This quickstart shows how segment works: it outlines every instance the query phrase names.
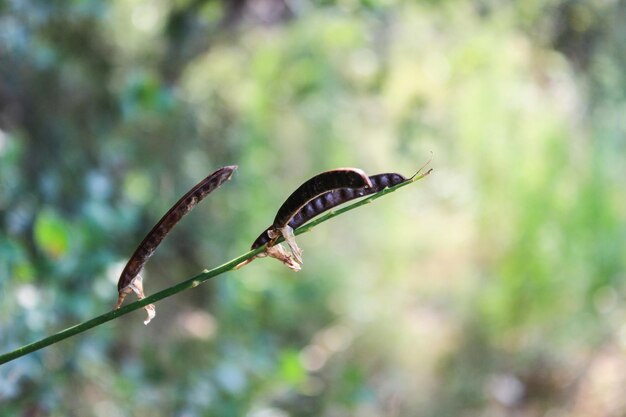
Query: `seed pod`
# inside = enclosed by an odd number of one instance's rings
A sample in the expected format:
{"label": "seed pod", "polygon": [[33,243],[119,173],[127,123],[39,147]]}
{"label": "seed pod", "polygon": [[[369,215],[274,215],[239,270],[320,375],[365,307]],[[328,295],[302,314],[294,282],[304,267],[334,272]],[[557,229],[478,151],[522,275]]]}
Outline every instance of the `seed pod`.
{"label": "seed pod", "polygon": [[[115,308],[119,308],[128,293],[135,292],[140,299],[144,298],[143,290],[141,284],[140,271],[165,237],[177,223],[203,199],[231,177],[237,166],[233,165],[222,167],[205,178],[178,200],[159,221],[146,236],[136,249],[130,258],[120,276],[118,283],[119,298]],[[148,322],[154,314],[154,306],[150,305],[145,308],[152,307],[152,312],[148,310],[149,316]]]}
{"label": "seed pod", "polygon": [[343,188],[354,188],[371,187],[371,183],[368,177],[362,170],[354,168],[344,168],[327,171],[317,175],[308,180],[299,187],[290,195],[279,209],[277,213],[272,226],[278,230],[282,228],[288,224],[293,216],[305,205],[310,201],[320,195],[332,190]]}
{"label": "seed pod", "polygon": [[341,204],[360,197],[377,193],[385,188],[394,186],[407,180],[403,175],[395,173],[383,173],[369,177],[372,186],[359,188],[343,188],[327,192],[310,201],[297,212],[289,223],[289,226],[295,230],[313,218]]}
{"label": "seed pod", "polygon": [[[351,200],[378,192],[385,188],[394,186],[408,180],[399,173],[384,173],[368,177],[372,186],[367,187],[353,188],[341,188],[326,192],[309,201],[294,214],[288,224],[294,230],[298,228],[313,218],[330,209]],[[275,227],[271,226],[259,235],[252,245],[251,249],[255,249],[263,245],[268,243],[272,240],[269,235],[269,231]]]}
{"label": "seed pod", "polygon": [[[252,245],[252,250],[266,243],[268,248],[272,246],[278,237],[282,236],[291,249],[293,259],[282,250],[266,250],[265,254],[280,260],[292,269],[299,270],[302,262],[301,251],[297,244],[289,223],[302,207],[315,198],[330,191],[342,188],[357,188],[372,187],[368,176],[362,170],[355,168],[341,168],[320,173],[308,180],[296,189],[279,208],[272,225],[259,236]],[[237,265],[237,270],[250,262],[255,258],[251,258]]]}

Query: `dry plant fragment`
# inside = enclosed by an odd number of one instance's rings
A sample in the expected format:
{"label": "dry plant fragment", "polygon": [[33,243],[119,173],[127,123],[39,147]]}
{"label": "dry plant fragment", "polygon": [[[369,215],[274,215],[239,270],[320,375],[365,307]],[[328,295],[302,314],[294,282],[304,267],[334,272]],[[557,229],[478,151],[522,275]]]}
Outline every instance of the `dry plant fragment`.
{"label": "dry plant fragment", "polygon": [[[125,287],[119,292],[119,296],[115,308],[116,309],[120,308],[125,298],[129,293],[134,292],[139,300],[145,299],[145,295],[143,289],[142,277],[138,274],[131,282],[130,284]],[[144,322],[145,326],[156,316],[156,312],[154,304],[150,304],[144,307],[147,313],[147,318]]]}

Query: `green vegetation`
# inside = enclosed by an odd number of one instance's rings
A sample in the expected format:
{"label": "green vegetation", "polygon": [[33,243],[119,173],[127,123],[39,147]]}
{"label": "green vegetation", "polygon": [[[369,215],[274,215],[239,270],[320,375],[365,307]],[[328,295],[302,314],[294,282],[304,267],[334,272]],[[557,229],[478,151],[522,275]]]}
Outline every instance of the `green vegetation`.
{"label": "green vegetation", "polygon": [[270,222],[283,199],[305,179],[325,169],[356,165],[371,174],[393,170],[409,176],[434,152],[432,177],[383,201],[324,223],[298,240],[305,252],[304,269],[296,275],[274,260],[261,259],[239,271],[157,303],[158,317],[147,327],[138,311],[0,367],[0,408],[3,416],[444,416],[459,415],[582,416],[624,415],[623,376],[626,372],[626,310],[624,306],[626,267],[626,125],[623,117],[626,100],[626,4],[620,0],[458,1],[210,1],[79,0],[42,2],[8,1],[0,5],[0,348],[2,354],[110,310],[117,297],[115,282],[128,256],[150,227],[185,190],[220,165],[238,164],[234,179],[185,217],[152,258],[143,274],[149,295],[241,254]]}

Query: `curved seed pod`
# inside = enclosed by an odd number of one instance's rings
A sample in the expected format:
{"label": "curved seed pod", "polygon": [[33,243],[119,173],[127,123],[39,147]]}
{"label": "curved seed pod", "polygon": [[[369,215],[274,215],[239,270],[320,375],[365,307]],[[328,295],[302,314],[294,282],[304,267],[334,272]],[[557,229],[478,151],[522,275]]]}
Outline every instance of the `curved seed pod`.
{"label": "curved seed pod", "polygon": [[[294,270],[299,270],[302,262],[301,251],[295,241],[295,237],[289,223],[293,217],[304,206],[310,201],[321,195],[330,191],[342,188],[360,188],[372,186],[369,177],[359,168],[341,168],[323,172],[309,179],[295,190],[280,207],[271,226],[264,231],[255,241],[252,246],[252,250],[266,243],[269,249],[278,237],[283,236],[289,246],[295,259],[290,258],[281,248],[279,257],[277,250],[266,250],[265,254],[280,260]],[[251,258],[236,266],[237,270],[250,262],[255,258]]]}
{"label": "curved seed pod", "polygon": [[[293,231],[314,217],[334,207],[350,200],[378,192],[388,187],[392,187],[407,181],[413,180],[431,162],[432,156],[414,175],[407,179],[403,175],[396,173],[384,173],[369,177],[371,184],[368,188],[361,187],[351,188],[340,188],[326,192],[312,199],[298,210],[292,217],[288,224],[282,228],[278,229],[273,225],[264,230],[252,244],[251,249],[253,250],[267,244],[265,251],[237,265],[236,270],[251,262],[257,257],[270,256],[280,260],[292,269],[297,271],[301,262],[301,252],[295,241]],[[276,237],[282,235],[292,250],[295,260],[288,256],[284,256],[284,250],[280,251],[280,256],[274,255],[271,249]],[[425,176],[433,170],[429,169]]]}
{"label": "curved seed pod", "polygon": [[351,168],[343,168],[324,172],[315,176],[308,180],[299,187],[290,195],[279,209],[272,225],[274,229],[279,230],[287,226],[291,219],[303,206],[316,197],[329,191],[341,188],[354,188],[371,187],[371,183],[369,178],[361,169]]}
{"label": "curved seed pod", "polygon": [[[200,201],[226,181],[230,179],[237,166],[233,165],[220,168],[208,176],[196,185],[175,203],[145,237],[130,258],[120,276],[118,283],[119,299],[115,308],[119,308],[128,293],[135,292],[140,299],[144,298],[139,273],[150,257],[165,237],[181,218],[195,207]],[[152,316],[154,307],[152,305]]]}
{"label": "curved seed pod", "polygon": [[[299,270],[299,266],[302,262],[302,252],[296,242],[293,230],[288,224],[294,215],[305,205],[310,201],[320,195],[332,190],[342,188],[353,188],[370,187],[371,185],[369,178],[362,170],[353,168],[342,168],[321,173],[308,180],[295,190],[287,199],[279,209],[270,230],[268,230],[268,235],[271,240],[268,246],[273,246],[273,242],[280,236],[284,237],[285,241],[290,247],[293,258],[287,263],[292,269]],[[271,257],[274,251],[266,251]],[[292,265],[298,265],[296,269]]]}
{"label": "curved seed pod", "polygon": [[365,188],[343,188],[327,192],[310,201],[304,206],[294,215],[289,223],[290,228],[296,229],[320,214],[348,201],[364,196],[374,194],[386,188],[394,186],[408,180],[399,173],[384,173],[375,175],[369,177],[372,186]]}
{"label": "curved seed pod", "polygon": [[287,199],[279,209],[274,220],[273,224],[269,227],[256,239],[251,248],[254,249],[264,244],[269,243],[272,239],[269,235],[270,229],[280,230],[288,224],[290,224],[292,218],[297,215],[301,209],[318,196],[333,190],[345,188],[363,188],[372,186],[370,180],[362,170],[354,168],[344,168],[324,172],[315,176],[308,180],[295,190]]}
{"label": "curved seed pod", "polygon": [[[371,183],[371,187],[349,188],[341,188],[329,191],[311,200],[302,207],[292,218],[288,225],[295,230],[313,218],[330,209],[351,200],[378,192],[385,188],[394,186],[408,180],[399,173],[384,173],[368,177]],[[252,244],[251,249],[255,249],[272,241],[268,233],[274,226],[270,226],[260,234],[256,240]]]}

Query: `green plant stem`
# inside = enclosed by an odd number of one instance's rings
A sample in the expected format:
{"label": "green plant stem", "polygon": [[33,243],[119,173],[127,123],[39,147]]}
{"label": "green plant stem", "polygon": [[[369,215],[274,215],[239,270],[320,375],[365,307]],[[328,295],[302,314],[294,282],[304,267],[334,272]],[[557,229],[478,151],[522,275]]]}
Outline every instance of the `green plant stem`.
{"label": "green plant stem", "polygon": [[[0,365],[26,355],[117,318],[148,305],[178,293],[184,290],[192,288],[214,277],[231,270],[240,263],[253,257],[264,250],[264,246],[239,256],[215,268],[203,272],[195,276],[140,300],[128,304],[116,310],[111,311],[63,330],[57,333],[35,342],[23,346],[0,356]],[[356,202],[347,205],[339,209],[330,211],[317,219],[294,231],[295,235],[299,235],[308,232],[318,225],[339,215],[369,203],[400,188],[419,180],[428,175],[432,169],[423,174],[415,175],[412,179],[381,191]]]}

